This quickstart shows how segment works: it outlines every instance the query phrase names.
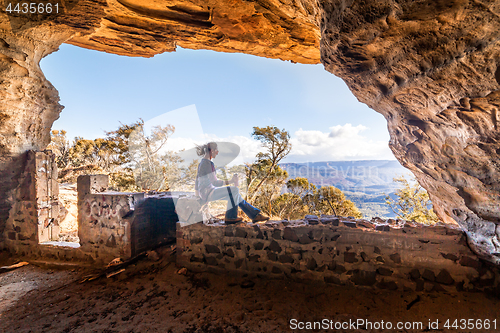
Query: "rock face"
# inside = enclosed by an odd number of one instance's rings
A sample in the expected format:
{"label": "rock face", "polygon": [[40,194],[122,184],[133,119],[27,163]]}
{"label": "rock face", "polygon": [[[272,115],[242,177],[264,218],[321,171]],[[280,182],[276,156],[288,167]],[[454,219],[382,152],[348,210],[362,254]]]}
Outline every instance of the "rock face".
{"label": "rock face", "polygon": [[390,146],[398,160],[415,174],[420,182],[429,192],[437,213],[446,222],[457,221],[468,234],[470,243],[476,251],[498,264],[500,248],[498,222],[500,222],[499,172],[500,134],[498,127],[500,99],[499,38],[500,4],[489,1],[374,1],[362,6],[358,2],[330,1],[323,6],[321,48],[322,60],[327,70],[344,79],[358,99],[385,116],[391,137]]}
{"label": "rock face", "polygon": [[104,16],[93,33],[73,37],[68,43],[83,47],[122,55],[150,57],[166,51],[174,51],[177,46],[193,49],[207,49],[225,52],[242,52],[255,55],[294,61],[302,63],[319,63],[319,29],[314,22],[319,20],[319,9],[306,1],[255,1],[231,0],[227,1],[209,0],[180,1],[176,0],[159,1],[149,0],[118,0],[108,2]]}
{"label": "rock face", "polygon": [[57,92],[44,77],[38,65],[41,58],[54,51],[63,42],[97,50],[124,55],[149,57],[166,51],[174,51],[176,46],[195,49],[208,49],[225,52],[240,52],[304,63],[323,63],[327,70],[343,79],[357,98],[386,117],[391,138],[390,146],[398,160],[415,174],[422,185],[429,191],[437,213],[446,222],[457,222],[468,234],[469,242],[475,251],[492,262],[500,263],[500,208],[499,158],[500,58],[500,3],[486,0],[439,0],[403,1],[377,0],[366,2],[342,0],[269,0],[147,1],[131,0],[87,1],[65,1],[60,13],[47,16],[1,15],[0,71],[2,76],[0,110],[0,241],[17,200],[14,195],[27,149],[42,149],[48,144],[50,127],[63,108],[58,103]]}
{"label": "rock face", "polygon": [[[20,185],[20,178],[25,169],[28,158],[27,150],[43,150],[50,141],[50,129],[53,122],[57,119],[63,107],[58,104],[59,99],[57,91],[45,78],[39,67],[39,62],[41,58],[56,50],[59,45],[70,36],[62,30],[49,27],[42,31],[34,30],[21,32],[15,35],[4,31],[0,32],[0,74],[1,78],[0,89],[0,232],[0,242],[4,237],[6,222],[15,212],[16,208],[14,204],[23,201],[12,192]],[[47,35],[52,37],[47,41]]]}
{"label": "rock face", "polygon": [[123,0],[119,1],[68,1],[63,1],[59,14],[29,16],[22,14],[0,12],[0,94],[0,248],[5,246],[6,230],[14,227],[14,212],[19,209],[20,199],[16,190],[20,185],[19,181],[26,164],[28,150],[44,150],[50,141],[50,128],[62,110],[57,91],[45,78],[39,66],[40,60],[57,49],[64,42],[84,47],[122,55],[150,57],[166,51],[174,51],[177,45],[188,48],[201,48],[227,52],[243,52],[305,63],[319,63],[319,29],[309,21],[309,17],[320,14],[308,11],[316,9],[306,4],[281,6],[279,2],[250,3],[243,1],[232,1],[221,3],[214,1],[197,1],[193,2],[167,1],[160,5],[154,1]]}

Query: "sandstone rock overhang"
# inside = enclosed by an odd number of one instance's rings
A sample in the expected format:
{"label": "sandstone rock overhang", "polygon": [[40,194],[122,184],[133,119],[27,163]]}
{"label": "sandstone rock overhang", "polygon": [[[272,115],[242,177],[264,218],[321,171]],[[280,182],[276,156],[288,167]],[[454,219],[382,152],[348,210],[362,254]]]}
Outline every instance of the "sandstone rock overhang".
{"label": "sandstone rock overhang", "polygon": [[470,244],[475,251],[496,264],[500,263],[500,194],[499,171],[500,136],[498,128],[500,101],[500,3],[486,0],[357,1],[351,0],[260,0],[250,1],[228,0],[190,1],[88,0],[60,1],[62,10],[59,14],[29,16],[2,12],[0,38],[1,65],[0,140],[0,243],[8,230],[22,192],[20,180],[28,149],[42,150],[48,143],[50,127],[61,111],[57,91],[45,78],[39,67],[41,58],[55,51],[62,42],[121,55],[149,57],[167,51],[174,51],[177,46],[226,52],[239,52],[303,63],[322,63],[328,71],[342,78],[359,100],[385,116],[391,138],[389,145],[399,161],[416,175],[419,181],[429,192],[439,216],[446,222],[459,224],[468,234]]}
{"label": "sandstone rock overhang", "polygon": [[[121,55],[151,57],[159,53],[175,51],[177,46],[193,49],[206,49],[223,52],[239,52],[309,64],[320,63],[319,43],[320,39],[319,27],[315,22],[319,13],[316,7],[306,2],[296,2],[282,3],[278,1],[198,1],[120,0],[107,2],[104,15],[91,32],[73,36],[67,43],[83,47]],[[81,17],[84,25],[86,18]]]}

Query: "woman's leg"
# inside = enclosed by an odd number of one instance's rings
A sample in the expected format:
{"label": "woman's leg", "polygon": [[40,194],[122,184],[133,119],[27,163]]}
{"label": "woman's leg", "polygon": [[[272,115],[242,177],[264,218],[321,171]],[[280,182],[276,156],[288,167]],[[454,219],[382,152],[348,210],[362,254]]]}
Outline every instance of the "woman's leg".
{"label": "woman's leg", "polygon": [[235,204],[242,209],[243,212],[251,219],[255,218],[260,212],[260,210],[254,207],[244,200],[241,196],[239,192],[239,188],[235,186],[228,186],[227,189],[230,194],[230,199],[231,197],[232,201],[228,201],[228,209],[234,207]]}
{"label": "woman's leg", "polygon": [[208,201],[223,200],[227,200],[227,208],[225,218],[228,219],[235,219],[237,218],[239,198],[239,192],[237,192],[236,198],[234,194],[234,190],[232,190],[228,187],[216,187],[212,192],[208,198]]}
{"label": "woman's leg", "polygon": [[248,217],[252,219],[260,213],[260,210],[254,207],[241,198],[238,187],[232,186],[227,186],[225,187],[219,187],[214,189],[210,195],[208,199],[209,201],[220,200],[228,200],[227,206],[226,217],[228,219],[233,219],[237,217],[238,205],[242,210]]}
{"label": "woman's leg", "polygon": [[253,206],[244,200],[242,199],[240,203],[239,202],[239,206],[241,209],[250,219],[254,219],[261,211],[257,208]]}

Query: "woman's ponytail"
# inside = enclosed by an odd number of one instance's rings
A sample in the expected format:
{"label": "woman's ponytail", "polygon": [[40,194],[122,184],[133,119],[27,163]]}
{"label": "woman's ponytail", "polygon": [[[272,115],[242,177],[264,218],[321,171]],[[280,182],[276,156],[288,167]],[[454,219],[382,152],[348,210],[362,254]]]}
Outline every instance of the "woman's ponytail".
{"label": "woman's ponytail", "polygon": [[205,155],[206,149],[207,149],[207,145],[206,144],[204,145],[196,145],[196,151],[198,156],[202,156]]}
{"label": "woman's ponytail", "polygon": [[198,156],[203,156],[208,152],[217,149],[217,144],[214,142],[209,142],[209,143],[202,145],[196,145],[196,151]]}

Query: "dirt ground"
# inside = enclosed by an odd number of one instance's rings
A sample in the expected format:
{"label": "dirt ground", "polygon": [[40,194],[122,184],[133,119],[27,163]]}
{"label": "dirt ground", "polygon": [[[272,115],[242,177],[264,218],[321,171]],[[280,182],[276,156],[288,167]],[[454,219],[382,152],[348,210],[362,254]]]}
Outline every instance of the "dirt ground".
{"label": "dirt ground", "polygon": [[65,218],[60,222],[60,230],[59,241],[75,242],[79,242],[78,233],[78,225],[77,218],[78,214],[77,199],[77,184],[67,184],[60,184],[59,191],[59,199],[67,211]]}
{"label": "dirt ground", "polygon": [[[9,272],[0,273],[0,332],[215,332],[290,332],[300,322],[331,320],[335,323],[363,320],[396,324],[403,321],[423,322],[422,329],[388,330],[353,329],[337,330],[343,332],[412,332],[445,331],[442,326],[447,319],[471,318],[497,320],[498,327],[500,319],[499,299],[482,293],[459,293],[455,294],[377,291],[317,283],[303,283],[288,281],[190,272],[175,266],[175,256],[170,248],[165,247],[129,266],[121,273],[109,278],[104,275],[91,281],[81,282],[88,276],[96,276],[94,272],[84,268],[47,266],[34,263]],[[429,321],[439,320],[440,330],[428,329]],[[14,259],[0,256],[1,265],[15,263]],[[499,327],[495,330],[483,330],[489,332],[500,331]]]}

